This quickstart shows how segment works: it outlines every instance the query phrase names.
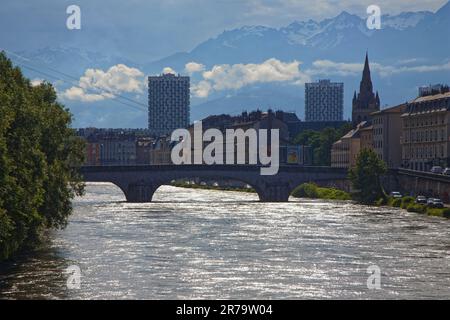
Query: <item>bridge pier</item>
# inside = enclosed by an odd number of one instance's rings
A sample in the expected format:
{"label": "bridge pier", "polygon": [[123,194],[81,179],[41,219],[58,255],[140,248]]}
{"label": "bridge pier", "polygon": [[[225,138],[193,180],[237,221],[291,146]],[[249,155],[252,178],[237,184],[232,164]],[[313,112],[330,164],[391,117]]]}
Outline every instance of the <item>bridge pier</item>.
{"label": "bridge pier", "polygon": [[290,188],[286,185],[276,185],[274,186],[267,186],[260,192],[258,192],[259,197],[261,202],[287,202],[289,198],[290,194]]}
{"label": "bridge pier", "polygon": [[151,202],[152,200],[153,195],[155,192],[157,188],[152,185],[146,184],[133,184],[129,185],[125,192],[125,196],[127,200],[127,202],[142,203]]}

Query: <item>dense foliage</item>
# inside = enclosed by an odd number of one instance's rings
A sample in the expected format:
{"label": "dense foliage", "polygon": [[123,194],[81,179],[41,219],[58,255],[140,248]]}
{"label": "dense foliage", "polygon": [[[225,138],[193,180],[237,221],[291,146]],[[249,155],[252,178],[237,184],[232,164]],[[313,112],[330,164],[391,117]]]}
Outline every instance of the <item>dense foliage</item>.
{"label": "dense foliage", "polygon": [[408,212],[412,212],[430,215],[430,216],[434,216],[450,218],[450,208],[433,208],[428,206],[424,204],[419,204],[412,202],[406,208]]}
{"label": "dense foliage", "polygon": [[325,128],[324,130],[320,131],[307,130],[301,133],[292,141],[296,144],[307,145],[311,146],[313,155],[313,164],[319,166],[331,166],[331,150],[333,143],[337,141],[352,129],[351,123],[345,125],[338,129],[330,128]]}
{"label": "dense foliage", "polygon": [[63,106],[56,101],[56,92],[48,82],[33,87],[17,67],[13,67],[11,62],[4,53],[0,53],[0,260],[8,258],[19,249],[36,244],[43,230],[50,228],[63,228],[72,209],[71,200],[74,196],[82,194],[84,186],[75,168],[83,162],[83,142],[75,136],[74,130],[70,128],[71,115]]}
{"label": "dense foliage", "polygon": [[[363,149],[358,155],[356,162],[356,166],[350,170],[349,177],[355,190],[355,199],[364,204],[373,204],[385,196],[381,183],[380,178],[387,170],[386,165],[377,155],[372,149]],[[401,204],[401,200],[398,205],[399,207]]]}
{"label": "dense foliage", "polygon": [[338,200],[350,200],[351,198],[350,194],[344,191],[338,189],[332,188],[326,188],[320,187],[313,183],[304,183],[294,189],[291,195],[294,197],[301,198],[323,199]]}

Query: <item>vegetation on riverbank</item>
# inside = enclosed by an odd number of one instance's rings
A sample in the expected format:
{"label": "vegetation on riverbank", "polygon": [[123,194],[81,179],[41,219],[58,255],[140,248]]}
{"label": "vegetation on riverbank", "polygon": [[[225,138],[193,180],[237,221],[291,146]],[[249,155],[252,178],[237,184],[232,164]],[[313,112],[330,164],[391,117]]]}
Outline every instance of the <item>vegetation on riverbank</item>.
{"label": "vegetation on riverbank", "polygon": [[[315,183],[306,183],[297,187],[291,194],[291,196],[299,198],[325,199],[332,200],[351,200],[351,195],[348,193],[339,189],[318,187]],[[187,188],[199,189],[242,192],[255,193],[255,190],[252,188],[228,187],[220,186],[214,186],[202,184],[195,184],[184,182],[177,181],[170,184],[173,186]]]}
{"label": "vegetation on riverbank", "polygon": [[415,198],[408,196],[400,198],[395,198],[387,196],[383,189],[380,178],[387,171],[386,164],[371,150],[363,149],[358,155],[355,168],[350,170],[349,177],[351,179],[353,188],[358,191],[351,195],[353,199],[362,204],[382,206],[383,205],[404,209],[410,212],[415,212],[429,215],[450,218],[450,208],[433,208],[423,204],[419,204],[415,203]]}
{"label": "vegetation on riverbank", "polygon": [[[432,216],[443,217],[450,218],[450,208],[433,208],[423,204],[417,204],[414,197],[407,196],[400,198],[389,197],[385,196],[376,201],[373,205],[380,206],[388,206],[403,209],[409,212],[414,212],[422,214],[426,214]],[[327,188],[319,187],[313,183],[306,183],[297,187],[291,194],[293,197],[330,200],[350,200],[354,199],[351,194],[344,191],[332,188]]]}
{"label": "vegetation on riverbank", "polygon": [[351,200],[351,195],[344,191],[338,189],[332,188],[326,188],[320,187],[313,183],[305,183],[295,188],[291,194],[293,197],[302,198],[322,199],[335,200]]}
{"label": "vegetation on riverbank", "polygon": [[390,197],[380,198],[376,203],[376,205],[381,206],[387,206],[405,209],[409,212],[412,212],[434,216],[450,218],[450,208],[434,208],[430,207],[425,204],[421,204],[415,203],[415,198],[408,196],[400,198],[394,198]]}
{"label": "vegetation on riverbank", "polygon": [[362,149],[358,155],[356,161],[356,166],[349,171],[349,177],[352,183],[352,186],[355,191],[352,196],[357,201],[362,204],[371,205],[375,203],[379,199],[385,196],[380,178],[387,170],[386,165],[372,149]]}
{"label": "vegetation on riverbank", "polygon": [[450,208],[433,208],[423,204],[419,204],[415,203],[415,198],[408,196],[400,198],[395,198],[387,196],[384,191],[381,184],[380,177],[387,171],[386,164],[371,150],[363,149],[358,155],[355,168],[351,169],[349,175],[354,189],[357,190],[351,197],[362,204],[382,206],[383,205],[404,209],[410,212],[414,212],[426,214],[433,216],[450,217]]}
{"label": "vegetation on riverbank", "polygon": [[6,259],[19,250],[32,247],[39,242],[41,236],[46,229],[65,227],[68,217],[72,210],[71,199],[76,195],[82,195],[84,185],[73,166],[81,165],[83,159],[83,142],[75,136],[74,130],[70,128],[71,115],[63,106],[56,101],[56,92],[50,83],[43,83],[34,87],[22,74],[19,68],[14,67],[4,53],[0,53],[0,260]]}
{"label": "vegetation on riverbank", "polygon": [[214,186],[203,184],[195,184],[189,183],[185,181],[177,181],[170,184],[173,186],[187,188],[200,189],[211,190],[232,191],[242,192],[255,193],[255,190],[251,188],[231,187],[218,186]]}

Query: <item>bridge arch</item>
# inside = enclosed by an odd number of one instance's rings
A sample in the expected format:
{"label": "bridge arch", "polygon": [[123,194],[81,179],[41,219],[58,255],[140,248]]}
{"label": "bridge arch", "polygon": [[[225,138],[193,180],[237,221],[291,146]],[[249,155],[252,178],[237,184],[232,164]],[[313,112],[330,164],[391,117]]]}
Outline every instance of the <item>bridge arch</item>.
{"label": "bridge arch", "polygon": [[185,178],[220,179],[240,181],[253,187],[262,202],[283,202],[287,201],[293,189],[302,183],[311,181],[316,182],[331,180],[347,179],[347,173],[345,169],[322,167],[310,167],[290,166],[280,167],[277,175],[261,175],[260,166],[240,165],[183,165],[179,166],[173,165],[143,165],[139,166],[110,166],[82,167],[80,171],[86,181],[99,182],[110,182],[118,186],[124,193],[128,202],[150,202],[156,190],[162,185],[168,184],[172,181]]}
{"label": "bridge arch", "polygon": [[175,177],[170,177],[148,180],[144,178],[131,183],[126,187],[119,187],[124,193],[128,202],[151,202],[156,191],[163,185],[171,185],[172,181],[181,180],[205,179],[212,180],[227,180],[240,182],[250,186],[254,189],[260,200],[264,202],[265,196],[265,192],[257,182],[255,181],[223,175],[217,176],[205,176],[193,174],[182,174]]}

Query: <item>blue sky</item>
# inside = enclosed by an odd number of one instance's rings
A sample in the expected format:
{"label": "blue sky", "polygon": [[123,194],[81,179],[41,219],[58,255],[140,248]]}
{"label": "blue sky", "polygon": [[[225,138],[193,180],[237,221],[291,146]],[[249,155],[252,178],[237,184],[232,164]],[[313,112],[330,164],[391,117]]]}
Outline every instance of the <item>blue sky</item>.
{"label": "blue sky", "polygon": [[[121,55],[128,56],[131,60],[150,61],[181,51],[191,50],[197,44],[226,30],[245,25],[263,25],[276,27],[288,24],[296,20],[321,19],[331,17],[338,14],[343,10],[363,16],[368,5],[373,4],[380,6],[383,14],[395,14],[405,11],[435,11],[444,4],[447,0],[404,0],[400,1],[382,0],[317,0],[313,1],[297,0],[124,0],[34,0],[2,0],[0,15],[0,32],[1,46],[10,50],[25,50],[60,45],[94,47],[100,44]],[[82,29],[75,32],[66,29],[65,23],[67,16],[66,7],[73,4],[79,5],[82,13]]]}

